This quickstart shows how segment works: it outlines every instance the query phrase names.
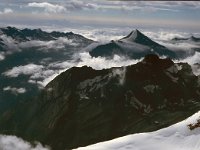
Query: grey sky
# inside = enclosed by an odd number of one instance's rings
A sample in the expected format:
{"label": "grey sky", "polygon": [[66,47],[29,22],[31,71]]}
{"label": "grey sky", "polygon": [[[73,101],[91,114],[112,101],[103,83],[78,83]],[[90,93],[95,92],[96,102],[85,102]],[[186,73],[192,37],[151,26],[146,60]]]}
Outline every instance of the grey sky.
{"label": "grey sky", "polygon": [[145,1],[109,1],[101,0],[103,1],[91,0],[24,0],[1,0],[0,7],[0,25],[3,26],[11,25],[14,26],[49,27],[62,28],[60,27],[80,28],[89,26],[94,28],[109,27],[113,28],[116,27],[151,28],[162,28],[183,30],[187,30],[192,32],[199,31],[200,27],[200,2],[196,1],[157,1],[153,2]]}

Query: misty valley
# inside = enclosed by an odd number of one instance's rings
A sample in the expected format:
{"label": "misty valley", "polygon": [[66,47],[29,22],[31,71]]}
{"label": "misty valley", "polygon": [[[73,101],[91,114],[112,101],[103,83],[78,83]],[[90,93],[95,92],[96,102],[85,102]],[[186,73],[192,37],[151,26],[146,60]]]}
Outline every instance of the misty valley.
{"label": "misty valley", "polygon": [[[11,145],[10,149],[18,149],[25,150],[34,149],[45,150],[50,149],[54,150],[73,149],[119,149],[121,145],[124,149],[129,145],[131,149],[138,148],[145,149],[160,141],[155,137],[160,135],[160,140],[163,140],[167,146],[161,145],[167,149],[172,146],[165,134],[172,133],[168,136],[178,142],[175,145],[179,146],[189,139],[194,134],[196,134],[196,140],[200,136],[198,127],[191,131],[188,125],[194,123],[199,118],[198,112],[200,108],[200,63],[199,59],[200,53],[200,37],[190,36],[182,38],[175,36],[168,40],[164,39],[153,40],[154,34],[148,36],[136,29],[125,36],[115,40],[111,39],[105,42],[93,40],[76,33],[53,31],[49,32],[38,29],[21,28],[9,27],[0,28],[0,86],[1,90],[0,95],[0,149],[7,150],[5,145]],[[147,147],[142,147],[142,141],[147,141]],[[194,145],[199,142],[194,141],[187,146]],[[104,142],[99,144],[86,147],[84,146]],[[178,136],[182,136],[184,140],[180,140]],[[179,122],[187,118],[186,122]],[[130,141],[127,135],[132,136]],[[144,133],[144,135],[136,134],[138,133]],[[139,145],[135,147],[135,142]]]}

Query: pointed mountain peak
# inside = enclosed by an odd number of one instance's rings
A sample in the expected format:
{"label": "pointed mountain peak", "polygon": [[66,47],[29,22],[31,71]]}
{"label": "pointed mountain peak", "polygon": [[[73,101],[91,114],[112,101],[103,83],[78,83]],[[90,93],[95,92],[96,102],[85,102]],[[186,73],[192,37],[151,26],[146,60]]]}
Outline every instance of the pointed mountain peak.
{"label": "pointed mountain peak", "polygon": [[141,36],[144,36],[140,31],[136,29],[137,30],[133,30],[130,34],[120,40],[126,40],[130,42],[135,42],[135,40]]}
{"label": "pointed mountain peak", "polygon": [[136,30],[138,29],[134,30],[127,36],[119,40],[119,41],[126,42],[132,42],[148,46],[152,47],[159,46],[164,47],[162,46],[157,43],[153,41],[148,37],[142,33],[138,30]]}

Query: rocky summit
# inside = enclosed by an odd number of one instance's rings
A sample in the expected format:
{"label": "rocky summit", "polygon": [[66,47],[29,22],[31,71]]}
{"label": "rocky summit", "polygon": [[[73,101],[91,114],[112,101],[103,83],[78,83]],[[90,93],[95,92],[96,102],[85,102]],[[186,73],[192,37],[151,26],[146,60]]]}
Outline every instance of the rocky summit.
{"label": "rocky summit", "polygon": [[149,131],[153,131],[165,127],[180,121],[191,115],[200,108],[200,89],[199,78],[193,74],[191,67],[185,63],[174,63],[170,58],[162,59],[156,55],[150,54],[145,57],[142,61],[134,65],[123,67],[98,70],[86,66],[80,67],[74,67],[62,73],[49,83],[37,98],[27,103],[22,104],[14,109],[8,111],[1,115],[0,124],[1,133],[18,135],[30,141],[37,140],[49,145],[54,149],[58,150],[66,149],[70,149],[91,144],[134,133],[139,133]]}

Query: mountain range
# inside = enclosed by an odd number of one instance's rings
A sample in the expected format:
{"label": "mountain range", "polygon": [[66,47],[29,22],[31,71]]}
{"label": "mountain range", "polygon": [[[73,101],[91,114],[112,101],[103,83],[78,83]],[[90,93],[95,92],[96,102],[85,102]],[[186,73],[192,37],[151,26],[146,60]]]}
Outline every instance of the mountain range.
{"label": "mountain range", "polygon": [[[30,142],[37,141],[49,146],[56,150],[71,149],[97,143],[130,134],[153,131],[169,126],[182,120],[190,116],[199,110],[200,106],[200,77],[194,74],[190,65],[186,63],[175,63],[171,60],[179,57],[176,52],[152,40],[139,31],[135,30],[125,37],[105,44],[99,44],[78,34],[58,32],[46,32],[39,29],[19,29],[12,27],[0,28],[0,88],[2,89],[0,93],[0,134],[11,135],[16,135]],[[125,66],[97,70],[88,66],[76,67],[75,62],[79,62],[82,58],[74,57],[83,52],[90,55],[89,59],[93,60],[95,57],[102,58],[106,60],[112,60],[114,55],[122,56],[128,59],[142,59],[136,64]],[[52,80],[47,80],[50,76]]]}
{"label": "mountain range", "polygon": [[73,32],[66,32],[68,33],[54,31],[52,32],[47,32],[43,31],[40,29],[30,29],[26,28],[24,29],[20,29],[13,27],[7,26],[9,27],[4,28],[0,28],[0,32],[1,36],[3,34],[14,39],[18,42],[22,42],[34,40],[47,41],[56,40],[58,38],[62,37],[66,37],[70,39],[77,38],[81,40],[86,38],[78,34],[74,34]]}

